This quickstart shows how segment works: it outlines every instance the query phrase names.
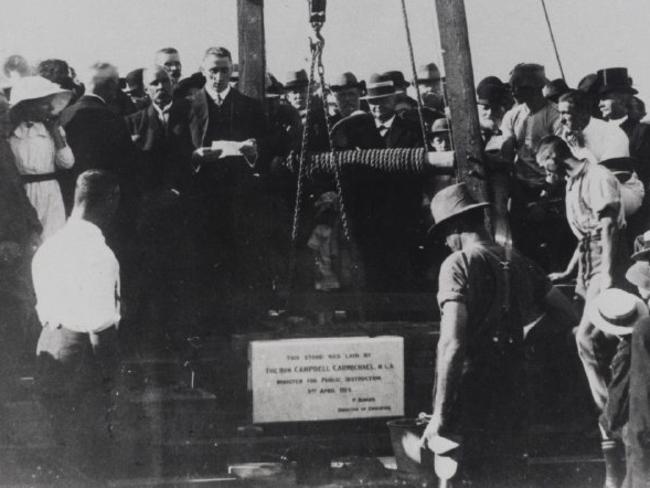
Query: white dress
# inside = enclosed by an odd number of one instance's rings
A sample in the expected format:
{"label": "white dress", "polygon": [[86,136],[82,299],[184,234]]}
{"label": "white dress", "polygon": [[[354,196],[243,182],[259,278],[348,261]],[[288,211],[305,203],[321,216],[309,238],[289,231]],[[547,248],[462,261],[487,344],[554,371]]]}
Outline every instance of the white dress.
{"label": "white dress", "polygon": [[71,168],[74,163],[74,156],[68,145],[56,151],[54,141],[45,126],[41,123],[27,123],[23,122],[14,131],[10,137],[10,144],[18,170],[21,175],[49,175],[53,177],[44,181],[30,182],[24,185],[27,196],[36,211],[43,228],[42,239],[46,239],[64,226],[66,218],[62,195],[58,181],[54,177],[54,173],[57,168]]}

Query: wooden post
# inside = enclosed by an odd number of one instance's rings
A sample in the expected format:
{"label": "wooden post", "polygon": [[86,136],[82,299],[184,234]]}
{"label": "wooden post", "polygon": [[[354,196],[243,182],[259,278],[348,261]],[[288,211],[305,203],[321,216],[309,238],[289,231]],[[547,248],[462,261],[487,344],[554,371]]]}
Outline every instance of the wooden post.
{"label": "wooden post", "polygon": [[245,94],[262,101],[264,96],[266,65],[264,25],[264,0],[237,0],[238,23],[239,77],[238,89]]}
{"label": "wooden post", "polygon": [[475,100],[474,81],[465,9],[463,0],[436,0],[436,7],[443,59],[445,69],[447,102],[451,112],[451,125],[456,156],[459,180],[465,181],[476,198],[487,200],[486,186],[484,181],[471,175],[476,166],[476,161],[483,161],[483,145]]}

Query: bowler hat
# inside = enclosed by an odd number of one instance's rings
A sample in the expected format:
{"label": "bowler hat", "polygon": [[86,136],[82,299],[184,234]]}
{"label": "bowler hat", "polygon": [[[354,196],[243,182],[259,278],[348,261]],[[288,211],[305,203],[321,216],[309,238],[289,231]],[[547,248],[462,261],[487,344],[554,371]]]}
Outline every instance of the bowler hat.
{"label": "bowler hat", "polygon": [[71,91],[63,89],[57,84],[50,81],[40,76],[26,76],[15,81],[11,91],[10,98],[11,108],[14,109],[20,104],[29,101],[46,98],[50,98],[54,109],[55,113],[63,109],[71,99],[73,95]]}
{"label": "bowler hat", "polygon": [[600,96],[613,92],[635,95],[639,92],[632,87],[632,81],[628,74],[627,68],[621,67],[617,67],[615,68],[608,68],[596,71],[597,81],[599,89]]}
{"label": "bowler hat", "polygon": [[647,231],[642,234],[636,237],[634,241],[633,247],[634,251],[631,257],[633,260],[638,261],[642,260],[646,261],[650,261],[650,231]]}
{"label": "bowler hat", "polygon": [[545,85],[543,89],[543,93],[545,98],[552,101],[556,103],[558,102],[559,97],[571,90],[570,89],[563,78],[559,78],[554,80],[550,81]]}
{"label": "bowler hat", "polygon": [[430,131],[432,135],[448,133],[449,131],[449,120],[446,118],[439,118],[434,121]]}
{"label": "bowler hat", "polygon": [[614,288],[610,288],[602,291],[598,297],[591,301],[587,308],[588,310],[588,316],[593,325],[603,332],[618,336],[631,334],[634,326],[638,322],[649,315],[648,308],[642,299],[630,293],[620,289]]}
{"label": "bowler hat", "polygon": [[363,81],[359,82],[354,74],[350,72],[344,72],[338,76],[334,82],[330,84],[331,91],[336,92],[351,88],[355,88],[364,89],[365,85]]}
{"label": "bowler hat", "polygon": [[490,205],[488,202],[478,202],[472,197],[466,184],[464,183],[459,183],[447,187],[440,191],[433,197],[430,207],[433,218],[435,223],[429,229],[429,233],[439,231],[441,224],[452,218],[474,210],[481,209]]}
{"label": "bowler hat", "polygon": [[440,71],[435,63],[429,63],[419,67],[417,74],[417,83],[425,83],[435,81],[441,81],[441,76]]}
{"label": "bowler hat", "polygon": [[496,76],[488,76],[479,82],[476,89],[477,97],[477,104],[484,105],[494,105],[503,104],[508,90],[507,86]]}
{"label": "bowler hat", "polygon": [[406,81],[404,75],[402,71],[396,70],[392,70],[383,73],[383,76],[393,81],[393,83],[396,89],[404,89],[411,85]]}
{"label": "bowler hat", "polygon": [[306,72],[303,68],[302,70],[288,72],[284,86],[285,90],[291,90],[304,88],[309,85],[309,80]]}
{"label": "bowler hat", "polygon": [[396,94],[394,81],[384,75],[380,75],[375,73],[370,78],[367,84],[367,95],[362,99],[371,100],[383,98],[395,95]]}

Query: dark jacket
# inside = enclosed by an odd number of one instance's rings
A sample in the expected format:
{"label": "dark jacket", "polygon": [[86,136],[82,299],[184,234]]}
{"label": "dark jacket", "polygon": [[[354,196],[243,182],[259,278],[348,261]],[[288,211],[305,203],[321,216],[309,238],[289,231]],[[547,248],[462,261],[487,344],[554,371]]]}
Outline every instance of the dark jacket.
{"label": "dark jacket", "polygon": [[635,168],[638,175],[641,180],[647,186],[650,182],[650,125],[628,118],[620,127],[628,136],[630,143],[630,155],[635,161]]}
{"label": "dark jacket", "polygon": [[261,145],[266,134],[266,119],[262,105],[256,100],[244,95],[232,87],[230,92],[218,110],[221,117],[219,122],[209,121],[210,111],[213,103],[205,89],[198,92],[192,101],[188,122],[192,141],[195,148],[210,146],[213,140],[226,140],[243,141],[250,138],[256,138]]}
{"label": "dark jacket", "polygon": [[64,110],[61,115],[61,123],[66,131],[68,142],[75,157],[75,165],[61,181],[62,191],[67,210],[71,208],[74,194],[74,186],[77,176],[84,171],[90,169],[98,169],[109,170],[115,173],[119,178],[122,195],[128,198],[134,189],[134,163],[135,149],[130,137],[125,121],[98,97],[85,95],[74,104]]}
{"label": "dark jacket", "polygon": [[163,188],[171,188],[181,191],[187,188],[192,175],[191,158],[193,147],[187,123],[187,118],[189,114],[190,102],[184,99],[179,99],[171,104],[166,130],[160,119],[156,110],[152,104],[137,112],[126,117],[126,123],[132,139],[138,151],[138,180],[142,191],[147,192]]}
{"label": "dark jacket", "polygon": [[383,138],[386,148],[412,148],[423,147],[423,144],[420,126],[398,116],[396,116],[390,128]]}

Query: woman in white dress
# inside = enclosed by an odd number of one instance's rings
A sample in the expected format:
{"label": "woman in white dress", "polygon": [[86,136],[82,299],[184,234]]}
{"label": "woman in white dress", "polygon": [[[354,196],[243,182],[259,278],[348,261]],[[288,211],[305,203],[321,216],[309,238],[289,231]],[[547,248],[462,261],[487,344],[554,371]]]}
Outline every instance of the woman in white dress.
{"label": "woman in white dress", "polygon": [[71,168],[74,163],[74,156],[66,141],[65,134],[58,121],[58,115],[67,104],[72,96],[72,92],[61,89],[58,85],[38,76],[27,76],[16,81],[11,92],[11,109],[10,113],[13,130],[10,134],[9,140],[18,170],[21,175],[27,196],[36,211],[43,228],[42,240],[47,239],[65,224],[65,211],[61,192],[57,178],[56,170]]}

